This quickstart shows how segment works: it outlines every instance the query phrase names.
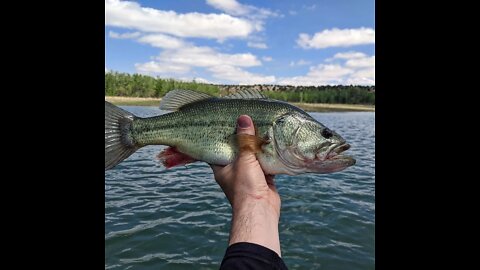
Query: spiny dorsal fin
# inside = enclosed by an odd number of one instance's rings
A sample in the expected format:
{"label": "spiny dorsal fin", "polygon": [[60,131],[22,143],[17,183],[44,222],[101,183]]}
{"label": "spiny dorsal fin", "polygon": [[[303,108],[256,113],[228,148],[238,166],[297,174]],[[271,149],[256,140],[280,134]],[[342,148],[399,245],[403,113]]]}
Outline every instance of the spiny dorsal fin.
{"label": "spiny dorsal fin", "polygon": [[234,99],[263,99],[267,98],[266,96],[259,91],[254,89],[242,89],[244,90],[239,90],[239,91],[235,93],[230,95],[224,96],[221,98]]}
{"label": "spiny dorsal fin", "polygon": [[198,92],[191,90],[182,90],[176,89],[178,90],[173,90],[168,92],[162,99],[160,103],[160,109],[163,110],[174,111],[178,110],[183,106],[191,103],[197,101],[211,98],[214,97],[205,93]]}

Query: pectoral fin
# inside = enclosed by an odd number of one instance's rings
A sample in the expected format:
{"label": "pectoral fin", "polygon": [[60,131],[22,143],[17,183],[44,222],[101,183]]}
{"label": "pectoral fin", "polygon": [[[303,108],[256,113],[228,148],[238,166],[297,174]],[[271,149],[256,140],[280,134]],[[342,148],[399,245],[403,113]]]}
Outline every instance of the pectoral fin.
{"label": "pectoral fin", "polygon": [[158,158],[167,169],[176,166],[185,165],[191,163],[198,161],[197,160],[187,155],[180,152],[174,147],[168,147],[158,154],[157,158]]}

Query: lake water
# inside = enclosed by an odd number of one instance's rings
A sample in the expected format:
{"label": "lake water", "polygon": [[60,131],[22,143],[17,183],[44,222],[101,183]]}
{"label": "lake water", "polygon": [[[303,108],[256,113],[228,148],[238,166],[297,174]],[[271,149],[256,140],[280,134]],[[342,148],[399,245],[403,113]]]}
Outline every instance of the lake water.
{"label": "lake water", "polygon": [[[156,159],[156,155],[165,147],[161,146],[149,146],[139,150],[112,170],[105,172],[105,269],[218,269],[228,244],[231,210],[223,193],[215,181],[209,165],[200,162],[165,170]],[[279,227],[282,255],[288,269],[375,269],[375,112],[347,112],[342,113],[310,113],[313,117],[343,136],[353,146],[347,152],[357,158],[357,164],[341,172],[330,174],[307,174],[295,176],[276,175],[276,184],[282,200],[281,218]],[[158,108],[126,106],[121,107],[139,116],[154,116],[162,113]]]}

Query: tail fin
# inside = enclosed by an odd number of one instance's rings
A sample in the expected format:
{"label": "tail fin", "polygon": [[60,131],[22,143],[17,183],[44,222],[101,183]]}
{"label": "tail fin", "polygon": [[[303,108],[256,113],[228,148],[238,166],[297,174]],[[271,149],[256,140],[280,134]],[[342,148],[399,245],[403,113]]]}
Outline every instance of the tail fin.
{"label": "tail fin", "polygon": [[132,140],[130,133],[130,129],[135,116],[128,112],[106,101],[105,102],[105,170],[109,170],[134,153],[138,148]]}

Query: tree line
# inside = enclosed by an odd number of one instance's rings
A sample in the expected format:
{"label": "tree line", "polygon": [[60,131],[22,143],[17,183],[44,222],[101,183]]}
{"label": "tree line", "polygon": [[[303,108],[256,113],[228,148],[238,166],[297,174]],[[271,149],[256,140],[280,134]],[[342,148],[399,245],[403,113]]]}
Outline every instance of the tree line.
{"label": "tree line", "polygon": [[219,88],[215,85],[195,82],[187,82],[171,79],[154,78],[154,77],[138,74],[133,74],[113,72],[105,72],[105,96],[146,97],[153,97],[158,98],[163,96],[172,89],[183,89],[194,90],[207,93],[213,95],[218,96],[219,92]]}
{"label": "tree line", "polygon": [[291,102],[318,103],[328,103],[351,104],[366,104],[375,105],[375,92],[364,88],[363,86],[344,86],[340,87],[330,86],[321,86],[319,87],[301,87],[304,88],[296,91],[281,91],[277,92],[269,91],[264,93],[271,98]]}
{"label": "tree line", "polygon": [[364,104],[375,105],[375,86],[356,86],[352,85],[346,86],[342,85],[332,86],[289,86],[257,85],[249,86],[227,85],[216,85],[197,82],[195,81],[189,82],[172,79],[156,78],[149,76],[138,74],[133,74],[114,72],[105,72],[105,95],[110,96],[145,97],[152,97],[159,98],[165,95],[169,91],[175,89],[185,89],[194,90],[207,93],[216,96],[221,94],[234,92],[240,89],[251,88],[259,90],[270,98],[291,102],[318,103]]}

